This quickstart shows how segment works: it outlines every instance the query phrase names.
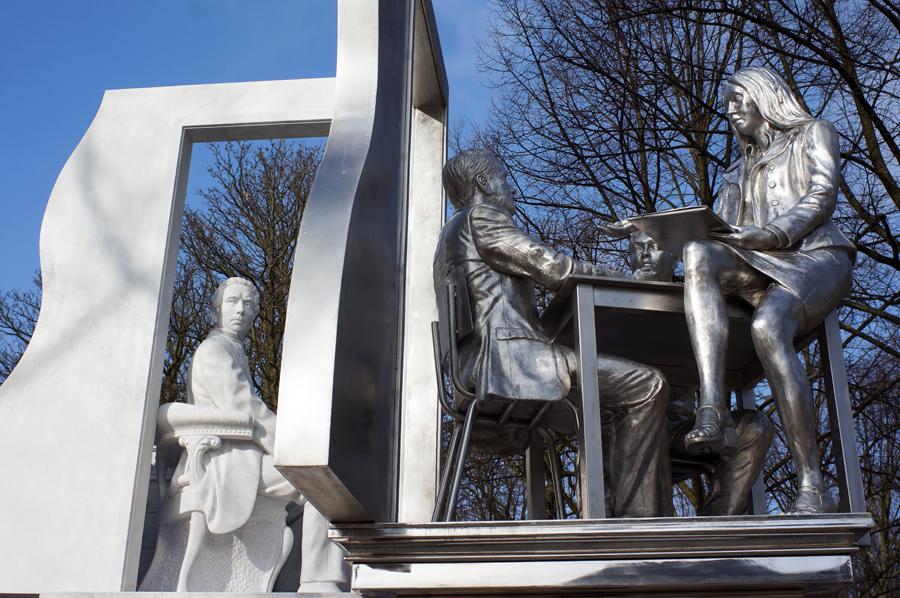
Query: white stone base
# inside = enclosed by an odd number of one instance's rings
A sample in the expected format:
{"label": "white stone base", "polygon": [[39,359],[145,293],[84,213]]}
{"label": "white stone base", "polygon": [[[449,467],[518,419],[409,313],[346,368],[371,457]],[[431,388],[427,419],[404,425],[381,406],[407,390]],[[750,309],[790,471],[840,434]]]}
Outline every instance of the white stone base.
{"label": "white stone base", "polygon": [[[251,518],[240,529],[224,534],[206,533],[201,548],[189,567],[185,590],[191,592],[230,592],[253,593],[270,591],[293,542],[293,534],[286,524],[285,502],[258,495]],[[193,510],[191,491],[182,495],[177,495],[166,501],[161,508],[158,541],[154,560],[140,588],[142,592],[176,592],[181,570],[184,564],[191,514]]]}

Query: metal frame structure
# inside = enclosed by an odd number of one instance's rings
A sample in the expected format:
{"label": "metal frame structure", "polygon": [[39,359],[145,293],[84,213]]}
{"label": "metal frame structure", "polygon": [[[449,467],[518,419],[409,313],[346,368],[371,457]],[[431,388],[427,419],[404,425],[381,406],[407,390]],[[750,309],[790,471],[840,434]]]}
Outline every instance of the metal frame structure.
{"label": "metal frame structure", "polygon": [[[569,278],[541,317],[549,337],[557,342],[574,346],[580,364],[599,352],[616,354],[652,365],[663,371],[670,383],[700,386],[685,320],[682,284],[640,281],[584,276]],[[818,329],[796,340],[795,345],[798,351],[817,338],[822,348],[830,422],[835,438],[841,510],[848,513],[866,513],[852,414],[836,314],[832,313]],[[730,341],[726,358],[726,387],[734,390],[741,408],[756,409],[752,389],[765,376],[750,337],[750,325],[753,309],[738,297],[728,297],[726,302],[730,321],[729,335]],[[582,480],[588,500],[589,518],[602,518],[606,516],[603,500],[602,443],[596,442],[583,448],[584,468],[587,478]],[[578,386],[584,406],[582,437],[600,438],[599,409],[599,390],[592,376],[585,376]],[[763,484],[757,479],[748,502],[748,513],[762,516],[767,513]]]}

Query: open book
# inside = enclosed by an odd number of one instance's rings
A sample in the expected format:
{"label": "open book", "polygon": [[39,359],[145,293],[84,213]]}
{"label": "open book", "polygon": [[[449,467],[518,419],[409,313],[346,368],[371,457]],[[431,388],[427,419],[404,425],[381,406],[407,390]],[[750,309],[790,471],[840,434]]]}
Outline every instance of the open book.
{"label": "open book", "polygon": [[692,239],[706,239],[709,232],[735,232],[734,228],[719,217],[707,206],[687,207],[635,216],[627,220],[644,233],[658,243],[661,248],[672,253],[681,258],[684,245]]}

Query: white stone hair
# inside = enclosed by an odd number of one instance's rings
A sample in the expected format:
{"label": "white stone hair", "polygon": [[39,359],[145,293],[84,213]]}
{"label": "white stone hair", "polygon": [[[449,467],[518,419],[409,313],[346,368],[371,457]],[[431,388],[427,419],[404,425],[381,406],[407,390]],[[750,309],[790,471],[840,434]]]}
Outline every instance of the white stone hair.
{"label": "white stone hair", "polygon": [[210,311],[215,327],[220,325],[219,319],[224,293],[228,286],[235,285],[241,285],[253,290],[252,296],[255,306],[254,313],[254,317],[260,312],[260,294],[254,285],[249,281],[243,278],[237,277],[232,277],[223,281],[218,287],[212,302]]}
{"label": "white stone hair", "polygon": [[[800,104],[788,85],[780,75],[765,67],[746,67],[733,74],[728,80],[722,91],[722,100],[724,105],[724,93],[728,84],[744,89],[758,109],[762,118],[775,127],[782,130],[800,126],[815,119]],[[746,145],[746,138],[735,130],[736,135],[742,147]]]}
{"label": "white stone hair", "polygon": [[495,171],[497,161],[495,155],[485,150],[472,149],[461,151],[445,164],[442,174],[442,183],[449,199],[456,210],[471,205],[476,191],[476,179],[478,175],[489,176]]}

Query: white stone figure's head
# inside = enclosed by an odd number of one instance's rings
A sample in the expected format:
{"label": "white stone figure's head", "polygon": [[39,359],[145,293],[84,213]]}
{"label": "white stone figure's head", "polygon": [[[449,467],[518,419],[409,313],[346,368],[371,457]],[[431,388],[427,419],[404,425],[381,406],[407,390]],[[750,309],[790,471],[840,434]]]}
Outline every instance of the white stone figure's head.
{"label": "white stone figure's head", "polygon": [[465,150],[460,152],[445,164],[442,175],[443,185],[452,205],[458,210],[480,203],[494,203],[507,209],[511,214],[515,213],[514,191],[507,181],[508,171],[490,152],[482,150]]}
{"label": "white stone figure's head", "polygon": [[747,67],[737,72],[729,78],[722,90],[723,107],[741,146],[745,147],[748,141],[762,126],[767,125],[772,128],[782,130],[799,126],[815,119],[800,104],[783,78],[768,68],[760,67]]}
{"label": "white stone figure's head", "polygon": [[634,277],[639,280],[672,282],[678,259],[674,254],[660,248],[658,243],[641,231],[637,231],[630,236],[629,243],[629,260]]}
{"label": "white stone figure's head", "polygon": [[252,283],[245,279],[233,277],[227,279],[220,284],[217,290],[211,306],[211,314],[214,321],[214,327],[239,340],[243,340],[260,310],[260,298],[259,293]]}

